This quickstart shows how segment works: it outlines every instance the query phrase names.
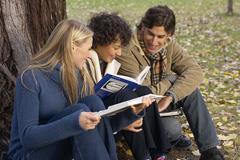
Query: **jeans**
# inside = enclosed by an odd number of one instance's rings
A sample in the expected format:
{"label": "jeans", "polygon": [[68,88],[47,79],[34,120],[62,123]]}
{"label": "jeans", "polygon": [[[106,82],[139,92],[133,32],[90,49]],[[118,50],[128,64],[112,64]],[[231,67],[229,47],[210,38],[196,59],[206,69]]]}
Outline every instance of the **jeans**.
{"label": "jeans", "polygon": [[165,131],[166,131],[167,137],[170,142],[176,141],[178,138],[182,136],[182,130],[180,122],[174,117],[161,117],[162,124]]}
{"label": "jeans", "polygon": [[[122,130],[122,131],[118,133],[117,138],[119,135],[123,135],[135,158],[135,159],[140,160],[145,160],[148,156],[149,158],[149,150],[151,149],[155,149],[163,152],[167,151],[171,147],[169,141],[168,141],[166,132],[165,132],[162,124],[161,119],[159,116],[156,104],[154,101],[147,109],[146,107],[145,115],[143,119],[142,131],[136,133],[134,132]],[[134,92],[130,90],[126,89],[120,91],[116,93],[105,99],[104,98],[104,103],[106,107],[110,105],[118,103],[134,98],[142,96],[148,94],[152,94],[151,90],[148,87],[142,86],[135,91]]]}
{"label": "jeans", "polygon": [[182,107],[184,113],[186,117],[192,131],[194,135],[195,140],[199,150],[202,152],[213,147],[217,146],[219,143],[217,136],[216,130],[213,122],[206,105],[202,96],[199,90],[200,89],[197,89],[194,91],[188,96],[177,102],[175,106],[171,106],[174,107],[178,107],[176,108]]}
{"label": "jeans", "polygon": [[[51,144],[35,150],[28,151],[17,159],[24,160],[56,160],[54,159],[61,160],[72,160],[73,157],[76,160],[97,160],[95,159],[102,160],[117,160],[116,148],[115,141],[110,124],[109,120],[106,118],[102,118],[100,122],[96,128],[88,131],[82,132],[81,134],[61,140],[53,144]],[[89,96],[82,99],[79,103],[80,104],[73,107],[69,107],[65,109],[60,113],[53,117],[49,122],[55,121],[68,115],[79,110],[84,108],[84,111],[89,112],[91,111],[94,112],[105,109],[104,105],[99,97],[95,96]]]}

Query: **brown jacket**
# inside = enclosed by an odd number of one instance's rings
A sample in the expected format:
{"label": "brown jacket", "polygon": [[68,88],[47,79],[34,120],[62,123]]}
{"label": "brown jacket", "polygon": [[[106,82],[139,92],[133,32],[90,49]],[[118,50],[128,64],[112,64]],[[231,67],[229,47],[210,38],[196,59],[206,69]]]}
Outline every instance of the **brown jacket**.
{"label": "brown jacket", "polygon": [[[173,39],[166,47],[167,51],[167,74],[172,74],[172,72],[176,73],[178,77],[175,82],[171,85],[170,81],[166,79],[161,80],[157,85],[152,85],[149,72],[143,84],[150,87],[155,94],[164,95],[167,91],[173,95],[176,102],[181,99],[192,93],[200,84],[203,78],[203,75],[200,66],[196,63],[194,59],[189,56],[182,48],[182,47],[177,44]],[[122,55],[117,58],[117,61],[121,63],[121,66],[118,74],[124,75],[135,78],[147,65],[150,65],[150,61],[148,59],[144,54],[135,35],[131,40],[129,45],[123,50]]]}

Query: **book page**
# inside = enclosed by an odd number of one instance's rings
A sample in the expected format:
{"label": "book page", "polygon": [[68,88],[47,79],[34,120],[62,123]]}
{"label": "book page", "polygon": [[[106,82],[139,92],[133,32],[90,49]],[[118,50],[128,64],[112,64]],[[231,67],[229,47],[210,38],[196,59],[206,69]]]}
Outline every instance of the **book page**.
{"label": "book page", "polygon": [[137,83],[136,79],[126,76],[122,75],[114,75],[114,76],[127,80],[138,84],[138,81]]}
{"label": "book page", "polygon": [[140,85],[142,84],[150,69],[150,66],[146,66],[143,71],[139,74],[137,78],[135,80],[134,78],[122,75],[117,75],[115,74],[113,75],[121,78],[124,79],[131,81]]}
{"label": "book page", "polygon": [[117,74],[118,71],[121,65],[119,62],[114,59],[110,64],[109,62],[107,69],[106,67],[105,75],[108,74],[112,74],[113,75]]}
{"label": "book page", "polygon": [[150,69],[150,66],[146,66],[136,79],[136,81],[139,83],[137,84],[142,84]]}
{"label": "book page", "polygon": [[102,110],[98,112],[97,111],[97,115],[102,116],[109,116],[117,114],[117,113],[121,112],[131,106],[143,103],[143,101],[144,99],[149,98],[153,100],[159,100],[164,97],[166,96],[162,96],[153,94],[149,94],[147,95],[146,95],[139,97],[123,102],[109,106],[108,109]]}

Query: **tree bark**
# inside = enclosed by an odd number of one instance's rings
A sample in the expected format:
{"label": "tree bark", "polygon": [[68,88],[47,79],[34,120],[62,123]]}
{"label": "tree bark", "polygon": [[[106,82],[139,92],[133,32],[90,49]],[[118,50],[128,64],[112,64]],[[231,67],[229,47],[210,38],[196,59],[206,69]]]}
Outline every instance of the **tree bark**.
{"label": "tree bark", "polygon": [[17,75],[24,69],[29,62],[33,54],[36,54],[43,45],[47,39],[51,32],[58,22],[65,18],[66,18],[66,0],[48,0],[50,1],[36,0],[32,1],[26,0],[0,0],[0,152],[8,141],[13,98],[15,83]]}
{"label": "tree bark", "polygon": [[229,15],[233,15],[233,0],[228,0],[227,13]]}

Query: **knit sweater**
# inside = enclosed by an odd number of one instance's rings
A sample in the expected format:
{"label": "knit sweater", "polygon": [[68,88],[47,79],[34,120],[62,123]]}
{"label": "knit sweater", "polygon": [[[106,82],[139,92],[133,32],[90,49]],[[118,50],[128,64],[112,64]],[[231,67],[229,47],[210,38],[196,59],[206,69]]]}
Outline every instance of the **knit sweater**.
{"label": "knit sweater", "polygon": [[[9,154],[14,157],[19,154],[23,154],[26,150],[34,149],[51,144],[55,142],[80,133],[85,131],[79,126],[79,115],[83,110],[77,111],[58,120],[51,122],[47,122],[55,115],[61,112],[64,108],[69,107],[60,82],[59,74],[60,66],[58,66],[51,72],[46,72],[38,70],[30,70],[26,71],[23,75],[23,84],[19,76],[16,83],[16,89],[12,125],[10,146],[9,150]],[[82,105],[80,104],[74,104],[77,105]]]}

